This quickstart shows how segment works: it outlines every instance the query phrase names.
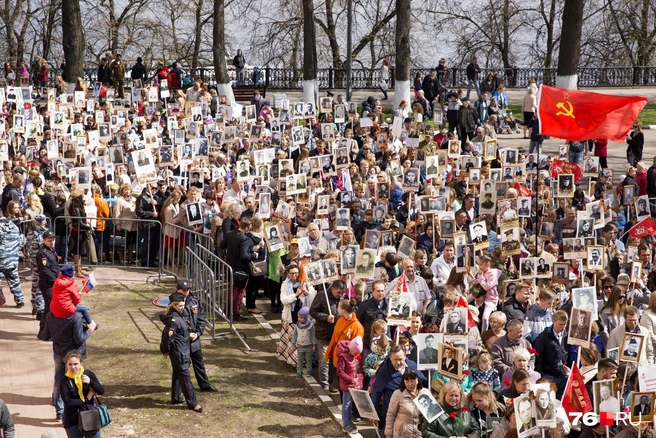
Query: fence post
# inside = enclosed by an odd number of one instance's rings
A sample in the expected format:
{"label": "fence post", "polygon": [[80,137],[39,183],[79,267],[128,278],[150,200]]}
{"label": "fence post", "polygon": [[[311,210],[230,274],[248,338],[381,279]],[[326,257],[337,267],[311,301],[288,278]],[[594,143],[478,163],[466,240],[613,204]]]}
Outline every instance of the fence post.
{"label": "fence post", "polygon": [[513,72],[513,87],[517,88],[518,78],[518,70],[517,66],[514,66],[512,70]]}
{"label": "fence post", "polygon": [[270,71],[271,70],[270,67],[266,66],[264,70],[265,70],[265,88],[267,88],[269,87],[269,83]]}
{"label": "fence post", "polygon": [[458,68],[453,68],[452,71],[452,84],[454,88],[457,88],[459,84],[458,85],[456,81],[457,79],[457,74]]}
{"label": "fence post", "polygon": [[328,71],[328,88],[331,89],[333,88],[334,84],[334,71],[332,66],[329,66]]}
{"label": "fence post", "polygon": [[[390,84],[389,88],[394,88],[395,86],[395,81],[394,66],[390,67],[389,71],[390,77],[389,75],[390,80]],[[410,79],[412,80],[412,76]],[[411,85],[412,87],[412,84]]]}

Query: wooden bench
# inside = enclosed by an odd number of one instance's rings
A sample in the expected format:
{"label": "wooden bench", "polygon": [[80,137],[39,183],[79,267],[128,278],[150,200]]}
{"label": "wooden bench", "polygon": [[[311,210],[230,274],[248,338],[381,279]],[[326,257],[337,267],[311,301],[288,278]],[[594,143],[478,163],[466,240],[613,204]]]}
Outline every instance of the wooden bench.
{"label": "wooden bench", "polygon": [[238,102],[243,102],[250,103],[256,89],[257,90],[264,99],[266,96],[266,86],[238,86],[233,88],[234,99]]}

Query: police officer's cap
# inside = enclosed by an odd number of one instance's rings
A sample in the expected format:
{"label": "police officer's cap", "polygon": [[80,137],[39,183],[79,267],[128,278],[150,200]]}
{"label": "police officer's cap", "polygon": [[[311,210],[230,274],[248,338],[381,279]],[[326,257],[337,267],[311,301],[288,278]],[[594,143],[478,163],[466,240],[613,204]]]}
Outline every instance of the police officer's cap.
{"label": "police officer's cap", "polygon": [[178,302],[182,302],[186,299],[185,298],[184,294],[177,292],[175,292],[169,296],[169,299],[170,303]]}
{"label": "police officer's cap", "polygon": [[43,239],[48,239],[55,238],[56,236],[54,232],[50,230],[47,230],[43,235]]}
{"label": "police officer's cap", "polygon": [[184,280],[180,280],[177,282],[176,289],[179,290],[186,290],[190,289],[190,286],[188,281]]}

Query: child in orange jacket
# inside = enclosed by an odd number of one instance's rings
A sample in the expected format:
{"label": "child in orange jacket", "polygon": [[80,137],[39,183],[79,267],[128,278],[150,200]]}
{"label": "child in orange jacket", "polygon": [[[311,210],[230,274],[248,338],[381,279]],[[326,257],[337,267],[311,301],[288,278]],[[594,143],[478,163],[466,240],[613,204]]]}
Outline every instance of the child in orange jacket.
{"label": "child in orange jacket", "polygon": [[337,366],[338,358],[337,344],[341,341],[350,341],[359,336],[363,339],[364,333],[364,328],[358,320],[354,311],[356,303],[355,299],[342,299],[338,306],[338,312],[339,316],[336,322],[331,340],[324,356],[326,360],[332,360],[335,367]]}

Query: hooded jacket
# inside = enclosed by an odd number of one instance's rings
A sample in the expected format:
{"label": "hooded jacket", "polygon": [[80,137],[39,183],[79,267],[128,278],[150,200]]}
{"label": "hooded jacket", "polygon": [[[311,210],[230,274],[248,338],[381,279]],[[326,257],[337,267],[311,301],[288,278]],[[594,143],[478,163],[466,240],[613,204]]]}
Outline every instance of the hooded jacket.
{"label": "hooded jacket", "polygon": [[337,348],[338,343],[345,341],[350,341],[359,336],[364,339],[364,328],[357,318],[354,311],[349,319],[342,317],[337,320],[334,328],[332,337],[325,354],[325,359],[328,360],[332,357],[333,365],[337,366],[339,351]]}
{"label": "hooded jacket", "polygon": [[81,295],[79,289],[76,284],[74,279],[60,274],[55,281],[52,291],[52,300],[50,306],[50,311],[58,318],[67,318],[76,312],[76,305],[81,302]]}
{"label": "hooded jacket", "polygon": [[[359,356],[352,356],[349,350],[349,345],[350,341],[346,340],[338,342],[337,347],[336,356],[337,360],[335,361],[336,369],[336,373],[339,379],[339,386],[341,391],[348,391],[349,388],[362,389],[363,385],[364,376],[362,368],[360,364]],[[355,377],[357,380],[355,384],[352,382]]]}

